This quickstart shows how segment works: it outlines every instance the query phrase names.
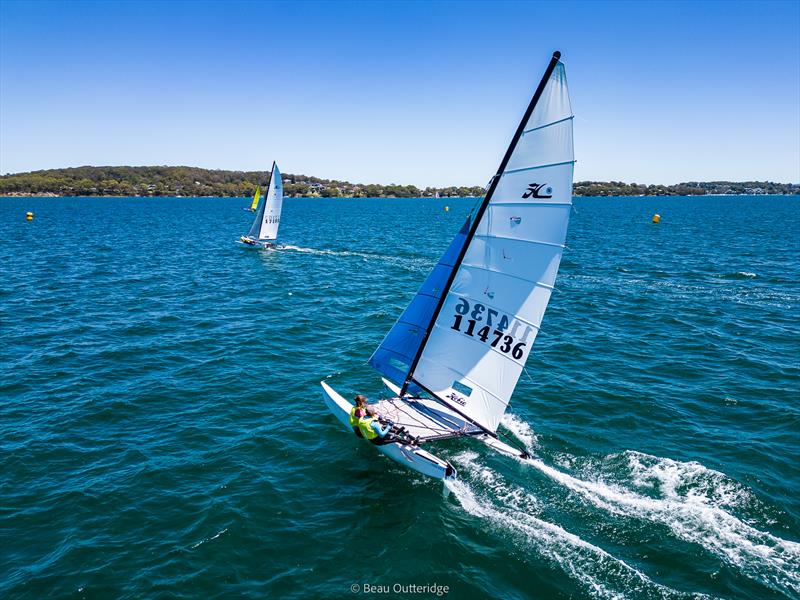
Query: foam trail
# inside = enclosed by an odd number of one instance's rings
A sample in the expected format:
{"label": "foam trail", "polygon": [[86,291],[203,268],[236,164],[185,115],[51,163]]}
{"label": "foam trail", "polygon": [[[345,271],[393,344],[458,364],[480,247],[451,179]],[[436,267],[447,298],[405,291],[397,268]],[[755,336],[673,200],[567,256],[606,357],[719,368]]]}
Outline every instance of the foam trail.
{"label": "foam trail", "polygon": [[[749,577],[784,593],[788,591],[800,594],[800,544],[782,539],[748,525],[716,504],[712,504],[706,493],[690,493],[684,496],[678,495],[676,478],[680,480],[675,466],[685,464],[651,457],[661,465],[649,471],[653,478],[661,476],[666,483],[662,489],[665,497],[654,498],[602,481],[585,481],[562,472],[535,458],[524,461],[551,478],[584,497],[597,507],[624,517],[632,516],[667,526],[678,539],[701,545]],[[646,467],[641,467],[635,480],[640,486],[645,482]],[[729,503],[736,500],[723,494],[722,500]],[[692,469],[697,470],[697,463],[690,463]],[[645,456],[638,453],[630,453],[635,457]]]}
{"label": "foam trail", "polygon": [[326,249],[319,249],[295,246],[286,244],[282,246],[282,249],[295,251],[296,252],[318,255],[347,256],[358,256],[364,258],[368,258],[371,256],[366,254],[348,251],[337,251]]}
{"label": "foam trail", "polygon": [[201,540],[201,541],[196,543],[191,546],[191,549],[194,549],[207,542],[219,538],[220,536],[228,531],[228,528],[224,528],[213,536],[209,538]]}
{"label": "foam trail", "polygon": [[[707,468],[696,462],[685,463],[629,450],[623,456],[627,459],[633,485],[650,491],[657,487],[663,498],[654,498],[601,480],[585,481],[553,468],[539,459],[520,460],[535,467],[555,481],[580,494],[597,507],[618,515],[633,516],[665,525],[680,539],[703,546],[747,576],[779,591],[800,594],[800,544],[779,538],[749,525],[724,509],[737,506],[753,497],[745,487],[735,485],[723,474]],[[512,415],[501,422],[531,451],[539,444],[529,424]],[[685,495],[680,495],[679,488],[688,489]]]}
{"label": "foam trail", "polygon": [[460,504],[468,513],[492,523],[494,532],[498,527],[508,532],[516,539],[521,541],[525,550],[532,550],[549,562],[557,565],[585,587],[594,597],[617,599],[629,597],[636,598],[677,598],[690,596],[652,581],[646,575],[605,551],[556,525],[538,518],[532,514],[539,511],[540,503],[535,497],[521,488],[509,485],[494,471],[477,463],[476,454],[467,452],[453,458],[466,473],[476,478],[476,482],[487,492],[479,493],[463,479],[445,482]]}
{"label": "foam trail", "polygon": [[407,258],[391,255],[373,254],[362,252],[343,250],[317,249],[290,245],[282,245],[281,249],[320,256],[328,256],[351,257],[361,258],[364,262],[374,260],[398,265],[411,270],[419,270],[420,266],[425,267],[430,267],[430,261],[418,258]]}
{"label": "foam trail", "polygon": [[529,424],[513,414],[507,412],[502,416],[501,424],[519,440],[523,443],[526,449],[531,452],[539,446],[538,439]]}

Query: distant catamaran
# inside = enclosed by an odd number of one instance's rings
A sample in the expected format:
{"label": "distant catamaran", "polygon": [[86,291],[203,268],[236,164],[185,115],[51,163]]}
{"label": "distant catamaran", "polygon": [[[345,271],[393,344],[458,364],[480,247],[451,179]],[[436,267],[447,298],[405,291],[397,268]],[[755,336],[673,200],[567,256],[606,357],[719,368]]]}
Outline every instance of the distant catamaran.
{"label": "distant catamaran", "polygon": [[[402,464],[434,478],[454,478],[456,469],[448,462],[422,449],[419,444],[463,436],[475,436],[496,450],[509,455],[527,457],[526,452],[500,441],[496,432],[526,362],[551,295],[563,250],[571,208],[573,169],[572,115],[564,66],[555,51],[479,208],[469,217],[423,285],[369,360],[394,396],[374,403],[378,413],[394,422],[398,441],[377,446],[383,453]],[[353,405],[322,381],[323,397],[329,408],[350,432],[349,413]]]}
{"label": "distant catamaran", "polygon": [[[283,200],[281,176],[277,164],[273,162],[269,185],[263,202],[257,211],[254,221],[247,235],[240,237],[240,241],[247,245],[259,247],[272,247],[277,236],[279,226]],[[254,205],[258,198],[254,197]],[[255,196],[258,196],[258,189]]]}

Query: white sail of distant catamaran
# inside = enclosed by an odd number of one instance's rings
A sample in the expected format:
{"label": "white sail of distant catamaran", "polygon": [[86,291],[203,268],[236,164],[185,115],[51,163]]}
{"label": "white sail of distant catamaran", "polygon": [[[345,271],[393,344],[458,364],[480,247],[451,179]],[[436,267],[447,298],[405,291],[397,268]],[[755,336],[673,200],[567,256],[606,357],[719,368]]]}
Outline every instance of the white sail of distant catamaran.
{"label": "white sail of distant catamaran", "polygon": [[254,221],[247,235],[240,238],[241,242],[250,246],[267,247],[274,246],[274,242],[277,237],[281,214],[283,197],[283,187],[280,173],[277,165],[273,161],[269,185],[263,202],[256,212]]}
{"label": "white sail of distant catamaran", "polygon": [[[466,222],[403,313],[368,362],[385,377],[383,381],[395,396],[372,404],[381,416],[394,423],[390,436],[377,442],[379,450],[398,462],[436,479],[455,477],[453,465],[419,447],[432,441],[474,435],[496,450],[517,457],[526,453],[499,440],[496,431],[509,403],[535,339],[552,292],[563,251],[571,208],[574,159],[571,110],[564,65],[555,51],[481,204]],[[322,381],[324,401],[330,409],[350,431],[349,414],[353,405]]]}

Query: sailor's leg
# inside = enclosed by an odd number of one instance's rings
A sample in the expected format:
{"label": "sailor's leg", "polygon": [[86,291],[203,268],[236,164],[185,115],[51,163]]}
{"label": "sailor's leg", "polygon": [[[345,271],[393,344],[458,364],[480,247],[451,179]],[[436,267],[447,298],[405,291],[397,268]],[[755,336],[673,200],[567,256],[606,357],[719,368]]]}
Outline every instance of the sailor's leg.
{"label": "sailor's leg", "polygon": [[378,437],[370,440],[373,444],[378,445],[384,445],[399,442],[403,442],[403,439],[394,434],[390,432],[383,437],[384,438]]}

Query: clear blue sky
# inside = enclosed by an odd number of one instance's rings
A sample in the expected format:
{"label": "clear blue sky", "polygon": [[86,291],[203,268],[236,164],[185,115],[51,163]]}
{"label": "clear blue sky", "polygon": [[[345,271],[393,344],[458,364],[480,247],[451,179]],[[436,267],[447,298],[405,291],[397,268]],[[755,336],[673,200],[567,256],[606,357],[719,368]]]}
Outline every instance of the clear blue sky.
{"label": "clear blue sky", "polygon": [[656,183],[718,179],[800,182],[800,2],[589,2],[473,3],[453,2],[356,3],[210,2],[20,2],[0,0],[0,169],[2,173],[81,165],[188,165],[212,168],[266,170],[275,158],[283,171],[365,182],[427,185],[484,184],[495,170],[552,50],[562,50],[576,115],[576,180],[616,180]]}

